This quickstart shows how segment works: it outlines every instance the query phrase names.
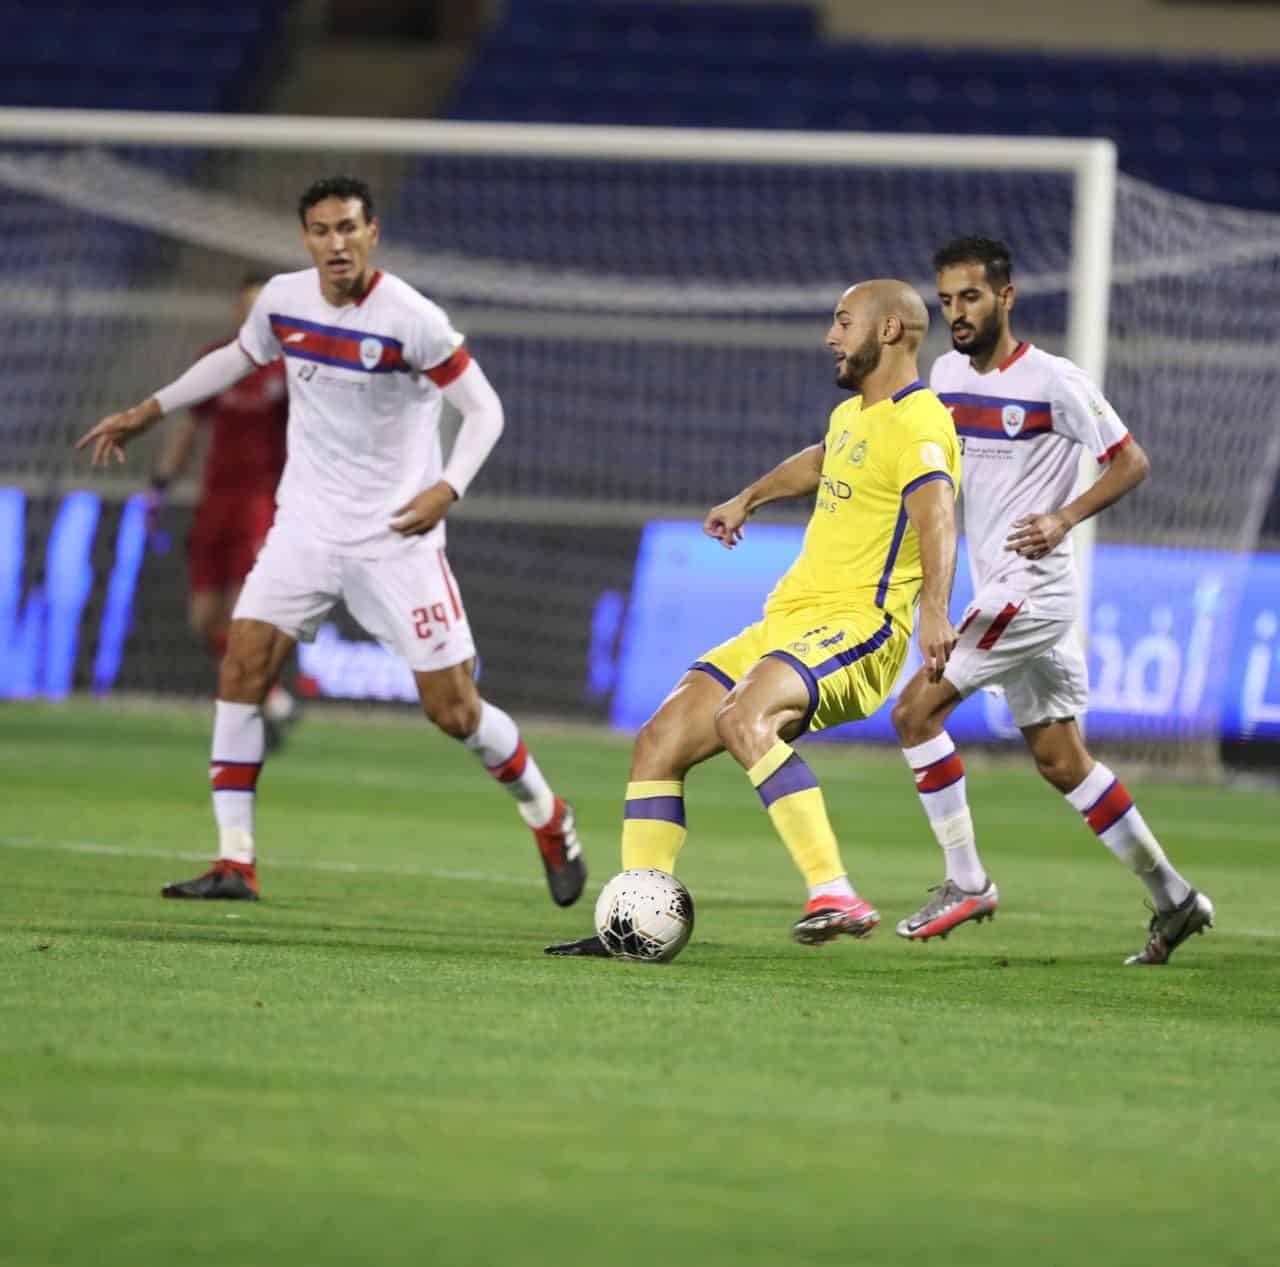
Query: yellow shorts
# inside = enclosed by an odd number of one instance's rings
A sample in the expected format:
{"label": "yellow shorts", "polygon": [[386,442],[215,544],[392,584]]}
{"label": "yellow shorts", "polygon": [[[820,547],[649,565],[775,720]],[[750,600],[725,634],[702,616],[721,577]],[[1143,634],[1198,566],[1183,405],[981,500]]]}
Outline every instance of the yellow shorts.
{"label": "yellow shorts", "polygon": [[883,610],[872,608],[832,613],[812,610],[792,615],[768,615],[705,654],[690,667],[706,672],[730,690],[760,658],[771,655],[787,662],[798,672],[808,686],[809,704],[800,732],[822,729],[871,716],[884,703],[900,672],[909,648],[909,636]]}

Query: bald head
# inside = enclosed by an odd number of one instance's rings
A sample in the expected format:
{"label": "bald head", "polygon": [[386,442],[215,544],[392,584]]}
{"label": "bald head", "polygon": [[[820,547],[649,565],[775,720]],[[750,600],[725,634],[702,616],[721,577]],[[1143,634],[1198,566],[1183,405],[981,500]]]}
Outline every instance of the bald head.
{"label": "bald head", "polygon": [[927,308],[922,298],[912,286],[898,279],[873,279],[851,286],[841,298],[841,304],[877,326],[890,317],[896,319],[900,330],[896,337],[889,337],[884,341],[891,343],[902,340],[910,352],[916,351],[927,333],[929,321]]}
{"label": "bald head", "polygon": [[848,288],[839,300],[826,341],[836,356],[836,382],[850,391],[862,392],[866,383],[870,382],[869,390],[878,390],[876,384],[896,382],[905,375],[908,382],[917,376],[916,355],[928,329],[927,309],[921,296],[907,283],[894,279],[872,279]]}

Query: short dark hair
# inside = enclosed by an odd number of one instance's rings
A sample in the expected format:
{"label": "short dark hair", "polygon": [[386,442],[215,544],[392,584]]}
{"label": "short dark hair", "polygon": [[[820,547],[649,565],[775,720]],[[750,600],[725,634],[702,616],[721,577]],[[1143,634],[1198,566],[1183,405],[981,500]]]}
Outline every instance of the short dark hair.
{"label": "short dark hair", "polygon": [[368,185],[356,177],[341,175],[318,179],[300,197],[298,207],[300,221],[305,225],[308,211],[319,202],[334,196],[342,200],[357,199],[361,201],[366,222],[372,222],[374,215],[373,198]]}
{"label": "short dark hair", "polygon": [[979,263],[983,265],[985,277],[989,284],[997,290],[1009,284],[1012,276],[1012,266],[1010,248],[1003,241],[982,236],[961,236],[947,243],[936,252],[933,261],[935,272],[954,265]]}
{"label": "short dark hair", "polygon": [[252,270],[244,273],[240,278],[239,287],[241,291],[252,288],[263,288],[269,279],[269,275],[260,271]]}

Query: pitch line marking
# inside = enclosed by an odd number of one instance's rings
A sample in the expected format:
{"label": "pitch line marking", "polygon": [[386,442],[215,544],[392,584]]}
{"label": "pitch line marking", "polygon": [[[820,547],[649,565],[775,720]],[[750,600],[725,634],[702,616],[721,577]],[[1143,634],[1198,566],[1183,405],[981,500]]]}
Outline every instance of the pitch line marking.
{"label": "pitch line marking", "polygon": [[[269,863],[273,869],[339,874],[364,874],[433,879],[537,889],[544,887],[542,879],[487,872],[467,871],[426,867],[395,867],[336,861],[283,859]],[[118,846],[96,842],[46,842],[0,837],[0,847],[16,850],[125,858],[201,862],[208,862],[209,852],[141,849],[129,846]],[[1280,928],[1231,928],[1213,930],[1219,936],[1275,939],[1280,938]],[[1036,921],[1046,922],[1042,912],[1006,912],[1001,910],[1000,920]],[[729,900],[750,896],[737,891],[710,889],[699,886],[699,893],[708,897]]]}

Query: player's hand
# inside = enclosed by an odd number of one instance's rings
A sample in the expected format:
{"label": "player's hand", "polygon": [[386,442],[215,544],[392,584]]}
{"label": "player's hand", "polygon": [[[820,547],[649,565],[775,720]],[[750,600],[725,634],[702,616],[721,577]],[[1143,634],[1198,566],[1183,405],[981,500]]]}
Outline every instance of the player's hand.
{"label": "player's hand", "polygon": [[390,526],[396,532],[404,536],[422,535],[434,528],[445,516],[449,508],[457,498],[457,494],[450,484],[441,480],[394,511]]}
{"label": "player's hand", "polygon": [[945,612],[932,611],[922,606],[920,612],[918,624],[918,642],[929,681],[934,683],[941,682],[950,655],[958,640],[957,632]]}
{"label": "player's hand", "polygon": [[124,462],[124,449],[127,444],[150,428],[161,416],[158,403],[153,399],[149,399],[141,404],[121,412],[106,416],[76,442],[75,449],[80,450],[93,445],[92,466],[108,465],[112,459],[119,463]]}
{"label": "player's hand", "polygon": [[1037,559],[1049,554],[1065,537],[1072,527],[1059,511],[1043,514],[1030,514],[1022,516],[1013,522],[1005,543],[1006,551],[1014,552],[1025,558]]}
{"label": "player's hand", "polygon": [[745,522],[750,517],[743,496],[739,495],[712,508],[704,520],[703,529],[706,534],[716,539],[727,549],[732,549],[742,538],[745,532]]}

